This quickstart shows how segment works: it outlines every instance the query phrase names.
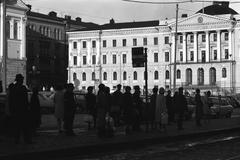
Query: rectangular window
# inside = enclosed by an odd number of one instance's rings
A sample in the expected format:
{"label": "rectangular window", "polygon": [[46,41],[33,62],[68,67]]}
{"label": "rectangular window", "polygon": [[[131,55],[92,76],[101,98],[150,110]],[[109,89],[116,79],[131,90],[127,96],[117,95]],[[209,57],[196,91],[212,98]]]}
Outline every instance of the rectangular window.
{"label": "rectangular window", "polygon": [[227,49],[225,49],[225,59],[229,59],[229,50]]}
{"label": "rectangular window", "polygon": [[73,42],[73,49],[77,49],[77,42]]}
{"label": "rectangular window", "polygon": [[125,54],[121,55],[124,57],[122,57],[123,61],[123,64],[126,64],[127,62],[127,55]]}
{"label": "rectangular window", "polygon": [[158,45],[158,37],[154,37],[154,45]]}
{"label": "rectangular window", "polygon": [[184,52],[180,51],[180,60],[182,63],[183,59],[183,53]]}
{"label": "rectangular window", "polygon": [[169,37],[167,36],[168,37],[164,37],[164,44],[169,44]]}
{"label": "rectangular window", "polygon": [[18,34],[18,21],[14,21],[14,39],[19,39]]}
{"label": "rectangular window", "polygon": [[202,62],[206,62],[206,51],[204,49],[202,52],[201,50],[202,56]]}
{"label": "rectangular window", "polygon": [[183,36],[181,35],[180,34],[179,39],[179,40],[182,45],[183,41]]}
{"label": "rectangular window", "polygon": [[96,48],[96,41],[92,41],[92,48]]}
{"label": "rectangular window", "polygon": [[229,33],[227,32],[225,33],[224,34],[224,40],[227,41],[229,40]]}
{"label": "rectangular window", "polygon": [[216,60],[217,60],[217,50],[214,50],[213,52],[214,54],[213,57],[214,55],[213,59]]}
{"label": "rectangular window", "polygon": [[202,42],[206,42],[206,35],[204,34],[202,34]]}
{"label": "rectangular window", "polygon": [[133,40],[133,46],[137,46],[137,39],[135,37]]}
{"label": "rectangular window", "polygon": [[217,40],[217,34],[215,32],[213,35],[213,41],[216,42]]}
{"label": "rectangular window", "polygon": [[154,62],[157,63],[158,61],[158,53],[154,53]]}
{"label": "rectangular window", "polygon": [[147,43],[147,38],[143,38],[143,45],[145,45],[146,47]]}
{"label": "rectangular window", "polygon": [[73,64],[76,65],[77,65],[77,56],[73,56]]}
{"label": "rectangular window", "polygon": [[126,39],[123,39],[122,42],[122,46],[124,46],[125,48],[126,44]]}
{"label": "rectangular window", "polygon": [[169,56],[169,52],[165,52],[165,62],[169,62],[170,58]]}
{"label": "rectangular window", "polygon": [[83,41],[82,44],[82,48],[86,48],[86,41]]}
{"label": "rectangular window", "polygon": [[194,51],[190,51],[190,61],[194,61]]}
{"label": "rectangular window", "polygon": [[193,43],[194,41],[194,36],[192,35],[190,35],[190,43]]}
{"label": "rectangular window", "polygon": [[92,55],[92,64],[95,65],[96,63],[96,55]]}
{"label": "rectangular window", "polygon": [[112,62],[113,60],[113,64],[116,64],[117,60],[117,58],[115,54],[114,54],[112,58],[113,58]]}
{"label": "rectangular window", "polygon": [[106,55],[103,55],[103,64],[106,64],[107,63],[107,59]]}
{"label": "rectangular window", "polygon": [[87,59],[86,61],[86,56],[83,56],[83,65],[86,65]]}
{"label": "rectangular window", "polygon": [[107,41],[105,40],[103,40],[103,48],[106,48],[107,46]]}
{"label": "rectangular window", "polygon": [[112,43],[113,47],[116,47],[116,40],[114,40],[112,41],[113,45]]}

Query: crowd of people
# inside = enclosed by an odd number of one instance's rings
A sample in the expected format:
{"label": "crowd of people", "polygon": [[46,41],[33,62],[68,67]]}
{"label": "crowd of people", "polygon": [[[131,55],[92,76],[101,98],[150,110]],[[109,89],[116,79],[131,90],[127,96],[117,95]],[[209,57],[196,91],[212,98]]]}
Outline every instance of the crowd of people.
{"label": "crowd of people", "polygon": [[[92,118],[93,127],[97,130],[97,135],[100,137],[110,137],[114,136],[114,128],[121,126],[125,126],[125,130],[126,134],[130,134],[133,132],[154,130],[165,131],[167,130],[167,125],[172,125],[176,123],[177,130],[184,130],[183,125],[184,117],[188,110],[188,105],[186,97],[183,92],[183,88],[181,87],[175,92],[173,96],[170,90],[166,91],[163,87],[159,88],[153,87],[150,102],[146,104],[141,97],[140,86],[134,86],[134,93],[130,86],[126,86],[123,93],[122,90],[122,86],[118,83],[116,91],[111,94],[110,92],[110,88],[101,83],[98,87],[98,94],[93,94],[94,88],[90,86],[87,89],[87,94],[85,95],[87,114],[91,116]],[[35,134],[41,123],[40,103],[39,100],[38,88],[33,88],[30,100],[28,98],[28,89],[23,84],[24,77],[20,74],[17,74],[14,83],[9,84],[7,97],[9,109],[13,122],[13,130],[15,143],[19,143],[21,134],[23,135],[24,141],[26,143],[32,143],[32,136]],[[73,126],[74,118],[77,106],[76,100],[74,94],[74,87],[72,83],[64,85],[56,85],[53,99],[55,111],[54,116],[56,116],[59,133],[63,132],[68,136],[74,136]],[[208,91],[204,97],[202,97],[199,89],[196,89],[195,99],[196,106],[195,113],[196,125],[201,127],[203,118],[205,122],[210,122],[210,108],[212,104],[209,98],[212,92]]]}
{"label": "crowd of people", "polygon": [[[188,111],[188,103],[182,87],[181,87],[175,92],[173,97],[170,89],[166,92],[164,88],[152,88],[152,94],[150,98],[150,102],[146,105],[141,97],[140,98],[141,92],[139,86],[134,86],[134,91],[132,94],[132,89],[129,85],[125,87],[125,93],[121,92],[123,87],[119,84],[117,87],[116,91],[110,94],[110,88],[104,85],[105,84],[100,84],[98,93],[95,95],[93,92],[93,87],[88,87],[88,92],[86,95],[86,101],[88,113],[93,116],[93,120],[94,128],[97,128],[98,134],[101,137],[107,134],[106,127],[109,128],[108,123],[105,117],[110,115],[113,119],[113,128],[121,125],[125,125],[125,131],[127,135],[132,132],[145,130],[146,131],[157,129],[161,131],[166,131],[168,125],[176,123],[177,129],[180,130],[184,129],[183,127],[183,123],[185,116]],[[204,97],[200,96],[200,90],[196,88],[195,101],[196,106],[195,113],[196,125],[201,127],[202,123],[202,118],[205,121],[209,121],[211,112],[210,108],[212,104],[210,98],[211,93],[209,90]],[[141,124],[145,124],[143,129]]]}
{"label": "crowd of people", "polygon": [[[10,129],[13,134],[14,140],[16,144],[20,143],[21,136],[23,136],[23,139],[26,144],[32,144],[32,137],[36,134],[36,130],[40,127],[41,123],[41,108],[39,98],[38,88],[33,86],[31,95],[29,99],[28,93],[29,91],[23,83],[24,78],[21,74],[17,74],[14,82],[9,85],[7,91],[7,107],[9,111],[9,115],[11,118]],[[71,83],[64,86],[60,85],[56,85],[56,91],[53,98],[54,100],[55,112],[54,114],[57,120],[59,132],[61,132],[64,130],[67,136],[71,136],[75,135],[73,131],[73,122],[76,109],[77,105],[76,104],[75,97],[73,91],[75,86]]]}

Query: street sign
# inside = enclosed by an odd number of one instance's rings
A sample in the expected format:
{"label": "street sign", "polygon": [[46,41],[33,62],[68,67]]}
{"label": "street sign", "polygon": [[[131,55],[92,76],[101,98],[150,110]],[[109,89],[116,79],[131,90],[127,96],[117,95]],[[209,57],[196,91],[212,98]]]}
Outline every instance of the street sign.
{"label": "street sign", "polygon": [[144,67],[145,58],[144,55],[144,48],[142,47],[134,47],[136,48],[132,48],[132,63],[133,67]]}

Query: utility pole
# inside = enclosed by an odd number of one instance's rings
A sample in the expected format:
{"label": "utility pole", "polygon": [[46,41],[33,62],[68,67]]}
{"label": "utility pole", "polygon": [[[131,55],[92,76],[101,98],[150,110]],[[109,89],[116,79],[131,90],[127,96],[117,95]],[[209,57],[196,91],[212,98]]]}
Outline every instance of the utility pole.
{"label": "utility pole", "polygon": [[6,63],[7,65],[6,61],[7,57],[6,46],[6,28],[5,30],[6,24],[6,0],[1,0],[1,7],[0,5],[1,11],[1,26],[0,35],[1,35],[0,42],[1,40],[0,44],[1,46],[0,54],[2,57],[2,62],[1,66],[2,65],[1,69],[2,81],[3,92],[5,93],[6,91],[6,85],[7,87],[6,80],[6,76],[7,78],[6,71]]}
{"label": "utility pole", "polygon": [[176,18],[175,33],[175,46],[174,50],[175,48],[174,55],[174,68],[173,83],[173,93],[175,93],[176,87],[176,62],[177,48],[177,42],[178,36],[177,38],[178,34],[177,36],[178,22],[178,11],[179,7],[178,9],[178,4],[176,4]]}

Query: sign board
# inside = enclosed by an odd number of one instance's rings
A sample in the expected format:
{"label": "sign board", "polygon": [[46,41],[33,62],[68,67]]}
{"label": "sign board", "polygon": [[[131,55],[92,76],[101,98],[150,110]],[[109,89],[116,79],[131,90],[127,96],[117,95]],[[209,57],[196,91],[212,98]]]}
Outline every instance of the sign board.
{"label": "sign board", "polygon": [[142,47],[134,47],[136,48],[132,48],[132,63],[133,67],[144,67],[145,58],[144,55],[144,48]]}

